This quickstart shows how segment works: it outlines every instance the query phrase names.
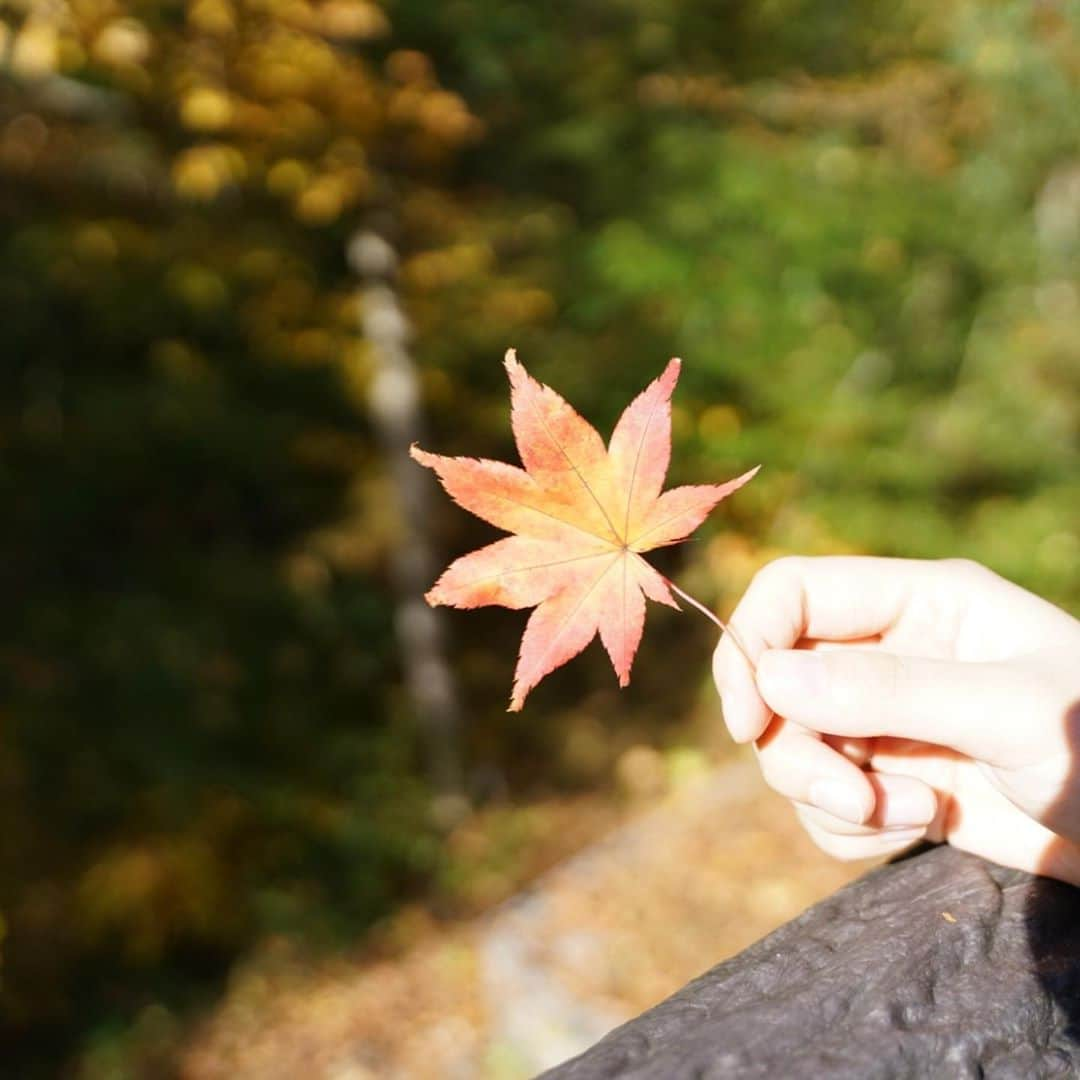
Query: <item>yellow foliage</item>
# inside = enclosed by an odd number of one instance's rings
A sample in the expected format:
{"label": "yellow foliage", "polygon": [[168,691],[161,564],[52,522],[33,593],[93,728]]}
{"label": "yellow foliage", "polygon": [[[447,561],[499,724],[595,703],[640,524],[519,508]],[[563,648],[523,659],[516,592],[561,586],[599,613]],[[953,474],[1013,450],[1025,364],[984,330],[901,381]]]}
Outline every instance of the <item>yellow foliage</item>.
{"label": "yellow foliage", "polygon": [[312,327],[293,335],[291,352],[294,359],[302,364],[322,364],[331,360],[335,351],[337,342],[336,337],[327,330],[319,327]]}
{"label": "yellow foliage", "polygon": [[318,24],[321,31],[328,36],[345,39],[368,40],[385,35],[389,29],[389,22],[383,12],[375,5],[364,0],[329,0],[318,10]]}
{"label": "yellow foliage", "polygon": [[736,533],[722,533],[710,538],[705,549],[705,559],[708,572],[716,576],[714,580],[729,583],[733,593],[737,593],[746,587],[754,573],[779,553],[759,546],[747,536]]}
{"label": "yellow foliage", "polygon": [[[80,42],[71,37],[61,37],[58,43],[57,62],[58,70],[62,72],[76,72],[86,64],[87,54]],[[2,35],[0,35],[0,53],[4,48]]]}
{"label": "yellow foliage", "polygon": [[185,342],[173,339],[154,342],[150,352],[150,360],[153,367],[168,379],[177,382],[194,382],[207,380],[211,373],[206,361],[189,345]]}
{"label": "yellow foliage", "polygon": [[106,24],[94,40],[92,48],[92,55],[98,62],[112,66],[138,66],[146,63],[152,52],[152,40],[144,25],[134,18],[121,18]]}
{"label": "yellow foliage", "polygon": [[297,100],[281,102],[276,112],[276,130],[274,134],[291,144],[313,143],[323,137],[328,127],[327,120],[319,110],[305,102]]}
{"label": "yellow foliage", "polygon": [[219,274],[209,268],[193,263],[182,262],[175,265],[170,271],[167,277],[167,286],[172,293],[194,310],[209,310],[221,307],[228,301],[228,290],[225,282]]}
{"label": "yellow foliage", "polygon": [[341,213],[345,206],[347,195],[339,177],[328,176],[317,179],[300,193],[294,205],[295,213],[299,220],[309,225],[324,225],[333,222]]}
{"label": "yellow foliage", "polygon": [[237,259],[236,267],[239,275],[251,281],[267,281],[280,273],[283,260],[279,252],[272,248],[264,247],[255,247],[247,250]]}
{"label": "yellow foliage", "polygon": [[446,287],[489,270],[494,261],[494,253],[489,244],[473,242],[458,244],[448,248],[420,253],[407,261],[402,267],[402,275],[407,284],[420,290],[431,290]]}
{"label": "yellow foliage", "polygon": [[11,56],[11,66],[15,72],[23,76],[42,77],[52,73],[57,69],[59,56],[59,37],[57,29],[53,24],[32,17],[17,34]]}
{"label": "yellow foliage", "polygon": [[672,412],[672,426],[673,438],[679,440],[689,438],[694,431],[694,422],[691,414],[684,406],[674,405]]}
{"label": "yellow foliage", "polygon": [[386,60],[386,72],[391,80],[404,84],[431,85],[434,81],[434,72],[430,61],[424,54],[414,50],[394,50]]}
{"label": "yellow foliage", "polygon": [[179,154],[173,163],[172,172],[173,185],[180,196],[199,201],[208,201],[214,199],[226,186],[242,181],[246,177],[247,167],[243,156],[238,150],[225,144],[217,143],[195,146]]}
{"label": "yellow foliage", "polygon": [[325,160],[330,163],[341,166],[356,165],[364,165],[367,160],[367,154],[361,141],[354,137],[344,136],[334,140],[329,147],[325,155]]}
{"label": "yellow foliage", "polygon": [[905,256],[903,247],[899,241],[892,236],[877,235],[868,240],[863,251],[863,264],[870,270],[876,273],[885,274],[897,271],[903,267]]}
{"label": "yellow foliage", "polygon": [[228,94],[216,87],[202,86],[190,91],[183,96],[180,103],[180,117],[184,126],[196,131],[209,132],[217,132],[228,127],[233,117],[233,104]]}
{"label": "yellow foliage", "polygon": [[276,322],[295,321],[308,318],[315,302],[315,292],[310,282],[298,277],[284,276],[278,280],[264,297],[265,309],[268,319]]}
{"label": "yellow foliage", "polygon": [[1006,37],[987,37],[978,47],[975,58],[975,68],[980,74],[991,77],[998,77],[1010,74],[1017,67],[1019,55],[1014,43]]}
{"label": "yellow foliage", "polygon": [[7,167],[18,170],[29,169],[47,144],[49,137],[49,129],[41,117],[31,113],[22,113],[8,122],[0,135],[0,161]]}
{"label": "yellow foliage", "polygon": [[79,228],[74,237],[74,247],[77,254],[90,261],[109,262],[116,258],[118,251],[117,239],[113,233],[106,225],[90,222]]}
{"label": "yellow foliage", "polygon": [[220,920],[220,907],[225,901],[221,872],[209,847],[201,841],[168,839],[157,844],[151,842],[112,849],[88,867],[77,887],[78,916],[82,932],[92,940],[114,934],[119,935],[130,958],[144,963],[155,960],[173,937],[189,932],[204,934]]}
{"label": "yellow foliage", "polygon": [[[306,550],[293,553],[282,561],[282,575],[292,589],[303,594],[322,593],[331,582],[331,574],[324,559],[312,552]],[[287,661],[281,666],[288,667]]]}
{"label": "yellow foliage", "polygon": [[417,118],[421,127],[431,134],[449,143],[463,142],[479,132],[479,122],[473,117],[463,99],[457,94],[447,91],[434,91],[422,97],[417,110]]}
{"label": "yellow foliage", "polygon": [[369,179],[366,170],[360,168],[342,169],[317,177],[298,194],[295,203],[295,211],[298,218],[307,225],[323,225],[331,223],[362,199],[369,191]]}
{"label": "yellow foliage", "polygon": [[727,404],[711,405],[703,411],[698,421],[698,433],[704,440],[720,441],[737,437],[741,429],[741,423],[738,411],[735,407]]}
{"label": "yellow foliage", "polygon": [[310,172],[304,164],[295,158],[286,158],[275,163],[268,172],[266,178],[267,189],[273,194],[279,196],[288,196],[295,195],[305,187],[309,180]]}
{"label": "yellow foliage", "polygon": [[227,36],[236,30],[236,15],[233,7],[229,0],[196,0],[190,6],[187,13],[187,20],[192,29],[204,33],[217,36]]}
{"label": "yellow foliage", "polygon": [[369,343],[362,339],[353,338],[345,346],[340,353],[338,362],[343,380],[348,396],[353,403],[365,408],[370,384],[372,363]]}
{"label": "yellow foliage", "polygon": [[515,286],[495,286],[486,298],[485,309],[487,315],[492,319],[512,326],[517,325],[542,322],[552,317],[556,310],[556,302],[549,292],[540,288]]}

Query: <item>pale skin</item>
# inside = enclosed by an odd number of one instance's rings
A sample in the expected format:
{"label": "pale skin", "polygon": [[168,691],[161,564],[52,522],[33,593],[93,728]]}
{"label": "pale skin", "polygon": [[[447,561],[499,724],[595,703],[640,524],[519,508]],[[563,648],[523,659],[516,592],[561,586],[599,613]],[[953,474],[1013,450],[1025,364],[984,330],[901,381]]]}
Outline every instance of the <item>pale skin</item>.
{"label": "pale skin", "polygon": [[946,842],[995,862],[1080,884],[1080,620],[977,564],[963,560],[923,561],[856,557],[788,558],[777,560],[758,573],[736,609],[713,659],[726,724],[737,742],[752,742],[767,783],[793,803],[801,822],[819,847],[835,857],[853,860],[895,854],[923,839]]}

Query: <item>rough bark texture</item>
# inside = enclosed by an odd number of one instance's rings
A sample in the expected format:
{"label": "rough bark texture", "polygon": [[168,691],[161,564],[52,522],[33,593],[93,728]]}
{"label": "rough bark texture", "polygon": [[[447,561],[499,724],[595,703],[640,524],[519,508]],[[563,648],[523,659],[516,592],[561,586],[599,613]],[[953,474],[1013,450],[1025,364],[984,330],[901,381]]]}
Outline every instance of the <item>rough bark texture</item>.
{"label": "rough bark texture", "polygon": [[737,956],[711,969],[661,1004],[614,1031],[582,1055],[544,1074],[545,1080],[597,1080],[610,1077],[663,1079],[736,1077],[839,1078],[972,1077],[1007,1078],[1074,1077],[1080,1075],[1080,889],[993,865],[943,846],[880,868],[825,900]]}

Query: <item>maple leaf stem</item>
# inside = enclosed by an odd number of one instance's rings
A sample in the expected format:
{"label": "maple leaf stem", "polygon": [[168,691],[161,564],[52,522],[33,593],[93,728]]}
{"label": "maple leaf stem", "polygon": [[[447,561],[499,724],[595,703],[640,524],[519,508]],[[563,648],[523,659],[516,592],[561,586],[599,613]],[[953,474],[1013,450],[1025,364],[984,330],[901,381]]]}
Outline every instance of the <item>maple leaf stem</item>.
{"label": "maple leaf stem", "polygon": [[722,630],[723,634],[728,634],[753,671],[755,666],[746,648],[733,628],[727,624],[710,610],[663,575],[661,575],[668,587],[680,597],[703,614]]}

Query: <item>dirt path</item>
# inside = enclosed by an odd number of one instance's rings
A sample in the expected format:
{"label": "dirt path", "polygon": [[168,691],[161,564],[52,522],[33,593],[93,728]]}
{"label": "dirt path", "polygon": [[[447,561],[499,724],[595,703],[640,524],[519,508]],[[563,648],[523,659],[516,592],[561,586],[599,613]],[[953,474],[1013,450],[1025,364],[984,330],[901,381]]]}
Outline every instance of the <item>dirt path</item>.
{"label": "dirt path", "polygon": [[294,966],[255,966],[238,974],[222,1006],[189,1046],[181,1071],[186,1080],[309,1078],[316,1080],[474,1080],[518,1080],[580,1052],[612,1027],[657,1002],[714,963],[734,953],[866,868],[829,862],[803,837],[786,805],[766,791],[752,763],[740,761],[688,783],[599,842],[542,876],[526,891],[478,919],[443,932],[395,961],[356,967],[340,964],[305,973]]}

